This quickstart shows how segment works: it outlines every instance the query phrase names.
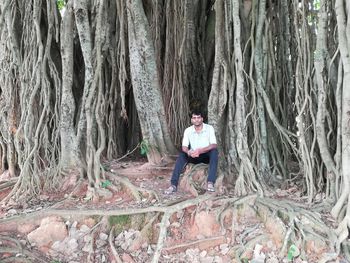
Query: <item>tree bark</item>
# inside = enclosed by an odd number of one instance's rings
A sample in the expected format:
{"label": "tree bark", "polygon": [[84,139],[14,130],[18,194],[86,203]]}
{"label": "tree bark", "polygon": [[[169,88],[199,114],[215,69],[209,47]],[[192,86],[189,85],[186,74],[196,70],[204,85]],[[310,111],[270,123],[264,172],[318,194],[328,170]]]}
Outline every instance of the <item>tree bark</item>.
{"label": "tree bark", "polygon": [[63,169],[70,168],[74,166],[77,162],[77,144],[74,132],[74,125],[75,103],[72,90],[73,86],[73,61],[74,55],[73,42],[74,38],[73,27],[73,11],[72,2],[68,2],[66,6],[65,14],[62,21],[61,32],[61,43],[62,65],[62,89],[61,102],[60,127],[61,149],[61,164]]}
{"label": "tree bark", "polygon": [[154,48],[152,42],[149,25],[143,8],[141,0],[128,1],[128,31],[129,41],[130,69],[136,105],[140,121],[143,138],[147,143],[149,147],[147,154],[148,161],[153,164],[158,164],[170,154],[175,154],[175,148],[170,138],[165,116],[164,107],[160,90],[160,85],[155,58]]}

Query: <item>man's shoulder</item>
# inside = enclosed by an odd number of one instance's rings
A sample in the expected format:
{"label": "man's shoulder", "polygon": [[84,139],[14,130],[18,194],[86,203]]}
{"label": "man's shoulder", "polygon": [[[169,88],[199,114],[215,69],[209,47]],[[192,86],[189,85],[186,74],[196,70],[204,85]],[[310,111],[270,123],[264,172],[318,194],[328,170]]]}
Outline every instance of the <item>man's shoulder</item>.
{"label": "man's shoulder", "polygon": [[215,128],[211,125],[206,123],[203,123],[204,127],[208,129],[213,129]]}
{"label": "man's shoulder", "polygon": [[188,127],[187,127],[184,132],[189,132],[194,130],[194,126],[193,125]]}

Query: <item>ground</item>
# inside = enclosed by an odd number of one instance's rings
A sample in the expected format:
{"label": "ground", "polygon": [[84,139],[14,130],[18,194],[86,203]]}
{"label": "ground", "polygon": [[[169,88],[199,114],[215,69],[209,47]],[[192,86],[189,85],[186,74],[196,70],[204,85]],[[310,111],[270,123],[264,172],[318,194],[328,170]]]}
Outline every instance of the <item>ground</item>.
{"label": "ground", "polygon": [[[292,235],[287,243],[285,238],[290,222],[282,216],[271,217],[269,210],[259,206],[255,195],[247,196],[245,200],[237,198],[230,192],[218,192],[211,194],[201,191],[198,197],[184,184],[180,186],[178,192],[170,196],[163,193],[169,185],[173,164],[160,167],[154,167],[142,161],[105,162],[106,176],[102,182],[102,187],[98,195],[91,194],[85,181],[80,183],[75,172],[68,176],[59,191],[43,192],[36,201],[22,205],[13,202],[1,208],[0,215],[0,262],[23,262],[23,257],[39,262],[151,262],[157,251],[161,251],[158,262],[289,262],[320,262],[323,256],[334,253],[331,243],[319,241],[315,238],[302,239]],[[298,202],[302,208],[309,209],[297,186],[291,186],[283,190],[279,189],[269,196],[271,203],[287,198],[289,203]],[[321,212],[320,217],[332,230],[336,225],[329,215]],[[163,207],[171,209],[168,222],[162,223]],[[346,262],[342,257],[334,255],[331,262]],[[136,194],[124,186],[129,183],[136,186]],[[0,192],[0,198],[4,197],[10,189]],[[164,243],[160,242],[162,233],[164,234]],[[2,181],[10,180],[3,175]],[[299,221],[306,220],[301,214]],[[123,211],[132,211],[129,216]],[[318,235],[327,235],[319,230]]]}

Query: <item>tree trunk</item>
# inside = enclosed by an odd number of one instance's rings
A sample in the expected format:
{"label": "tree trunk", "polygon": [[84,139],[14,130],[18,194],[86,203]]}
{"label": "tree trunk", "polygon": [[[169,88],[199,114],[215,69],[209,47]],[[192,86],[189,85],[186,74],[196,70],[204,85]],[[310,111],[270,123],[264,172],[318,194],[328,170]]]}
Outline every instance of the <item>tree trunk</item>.
{"label": "tree trunk", "polygon": [[77,162],[77,157],[76,152],[77,148],[74,131],[74,125],[75,103],[72,90],[73,86],[73,60],[74,56],[73,41],[73,13],[72,2],[68,2],[66,6],[65,15],[62,21],[61,43],[62,63],[62,86],[61,103],[60,126],[61,150],[61,165],[63,169],[70,168],[74,166]]}
{"label": "tree trunk", "polygon": [[153,164],[158,164],[170,154],[175,154],[175,148],[170,138],[168,129],[165,117],[165,113],[160,89],[160,85],[155,58],[155,54],[148,23],[142,4],[141,0],[128,1],[128,28],[131,77],[132,81],[135,100],[142,131],[143,139],[148,146],[147,155],[148,161]]}

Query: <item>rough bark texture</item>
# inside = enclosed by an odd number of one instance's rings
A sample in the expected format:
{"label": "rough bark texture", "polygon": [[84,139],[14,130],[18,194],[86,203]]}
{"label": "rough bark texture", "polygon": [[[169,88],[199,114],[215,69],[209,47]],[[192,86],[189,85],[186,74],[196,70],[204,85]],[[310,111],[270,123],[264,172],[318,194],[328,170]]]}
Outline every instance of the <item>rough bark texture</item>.
{"label": "rough bark texture", "polygon": [[147,141],[149,148],[147,155],[150,162],[156,164],[161,162],[162,158],[167,157],[163,154],[175,154],[175,148],[170,138],[165,116],[165,113],[160,88],[160,84],[156,66],[154,49],[149,29],[149,25],[145,15],[141,1],[129,1],[128,16],[129,48],[130,56],[130,68],[134,94],[143,136],[143,140]]}
{"label": "rough bark texture", "polygon": [[163,0],[94,1],[74,0],[65,1],[65,13],[58,11],[55,0],[3,0],[0,4],[0,172],[7,172],[18,179],[11,192],[3,201],[8,201],[11,197],[24,200],[38,195],[46,187],[58,190],[67,169],[76,168],[89,179],[89,189],[93,194],[105,177],[103,160],[117,158],[142,145],[151,163],[158,164],[176,152],[174,145],[180,146],[184,128],[189,125],[189,109],[202,106],[209,116],[209,123],[215,126],[220,154],[219,175],[227,179],[227,188],[242,196],[254,191],[262,195],[276,187],[298,185],[311,205],[316,196],[323,196],[335,204],[331,214],[340,222],[338,233],[338,246],[345,248],[350,215],[349,158],[349,67],[350,35],[349,2],[341,0],[320,1],[194,0],[173,1]]}

